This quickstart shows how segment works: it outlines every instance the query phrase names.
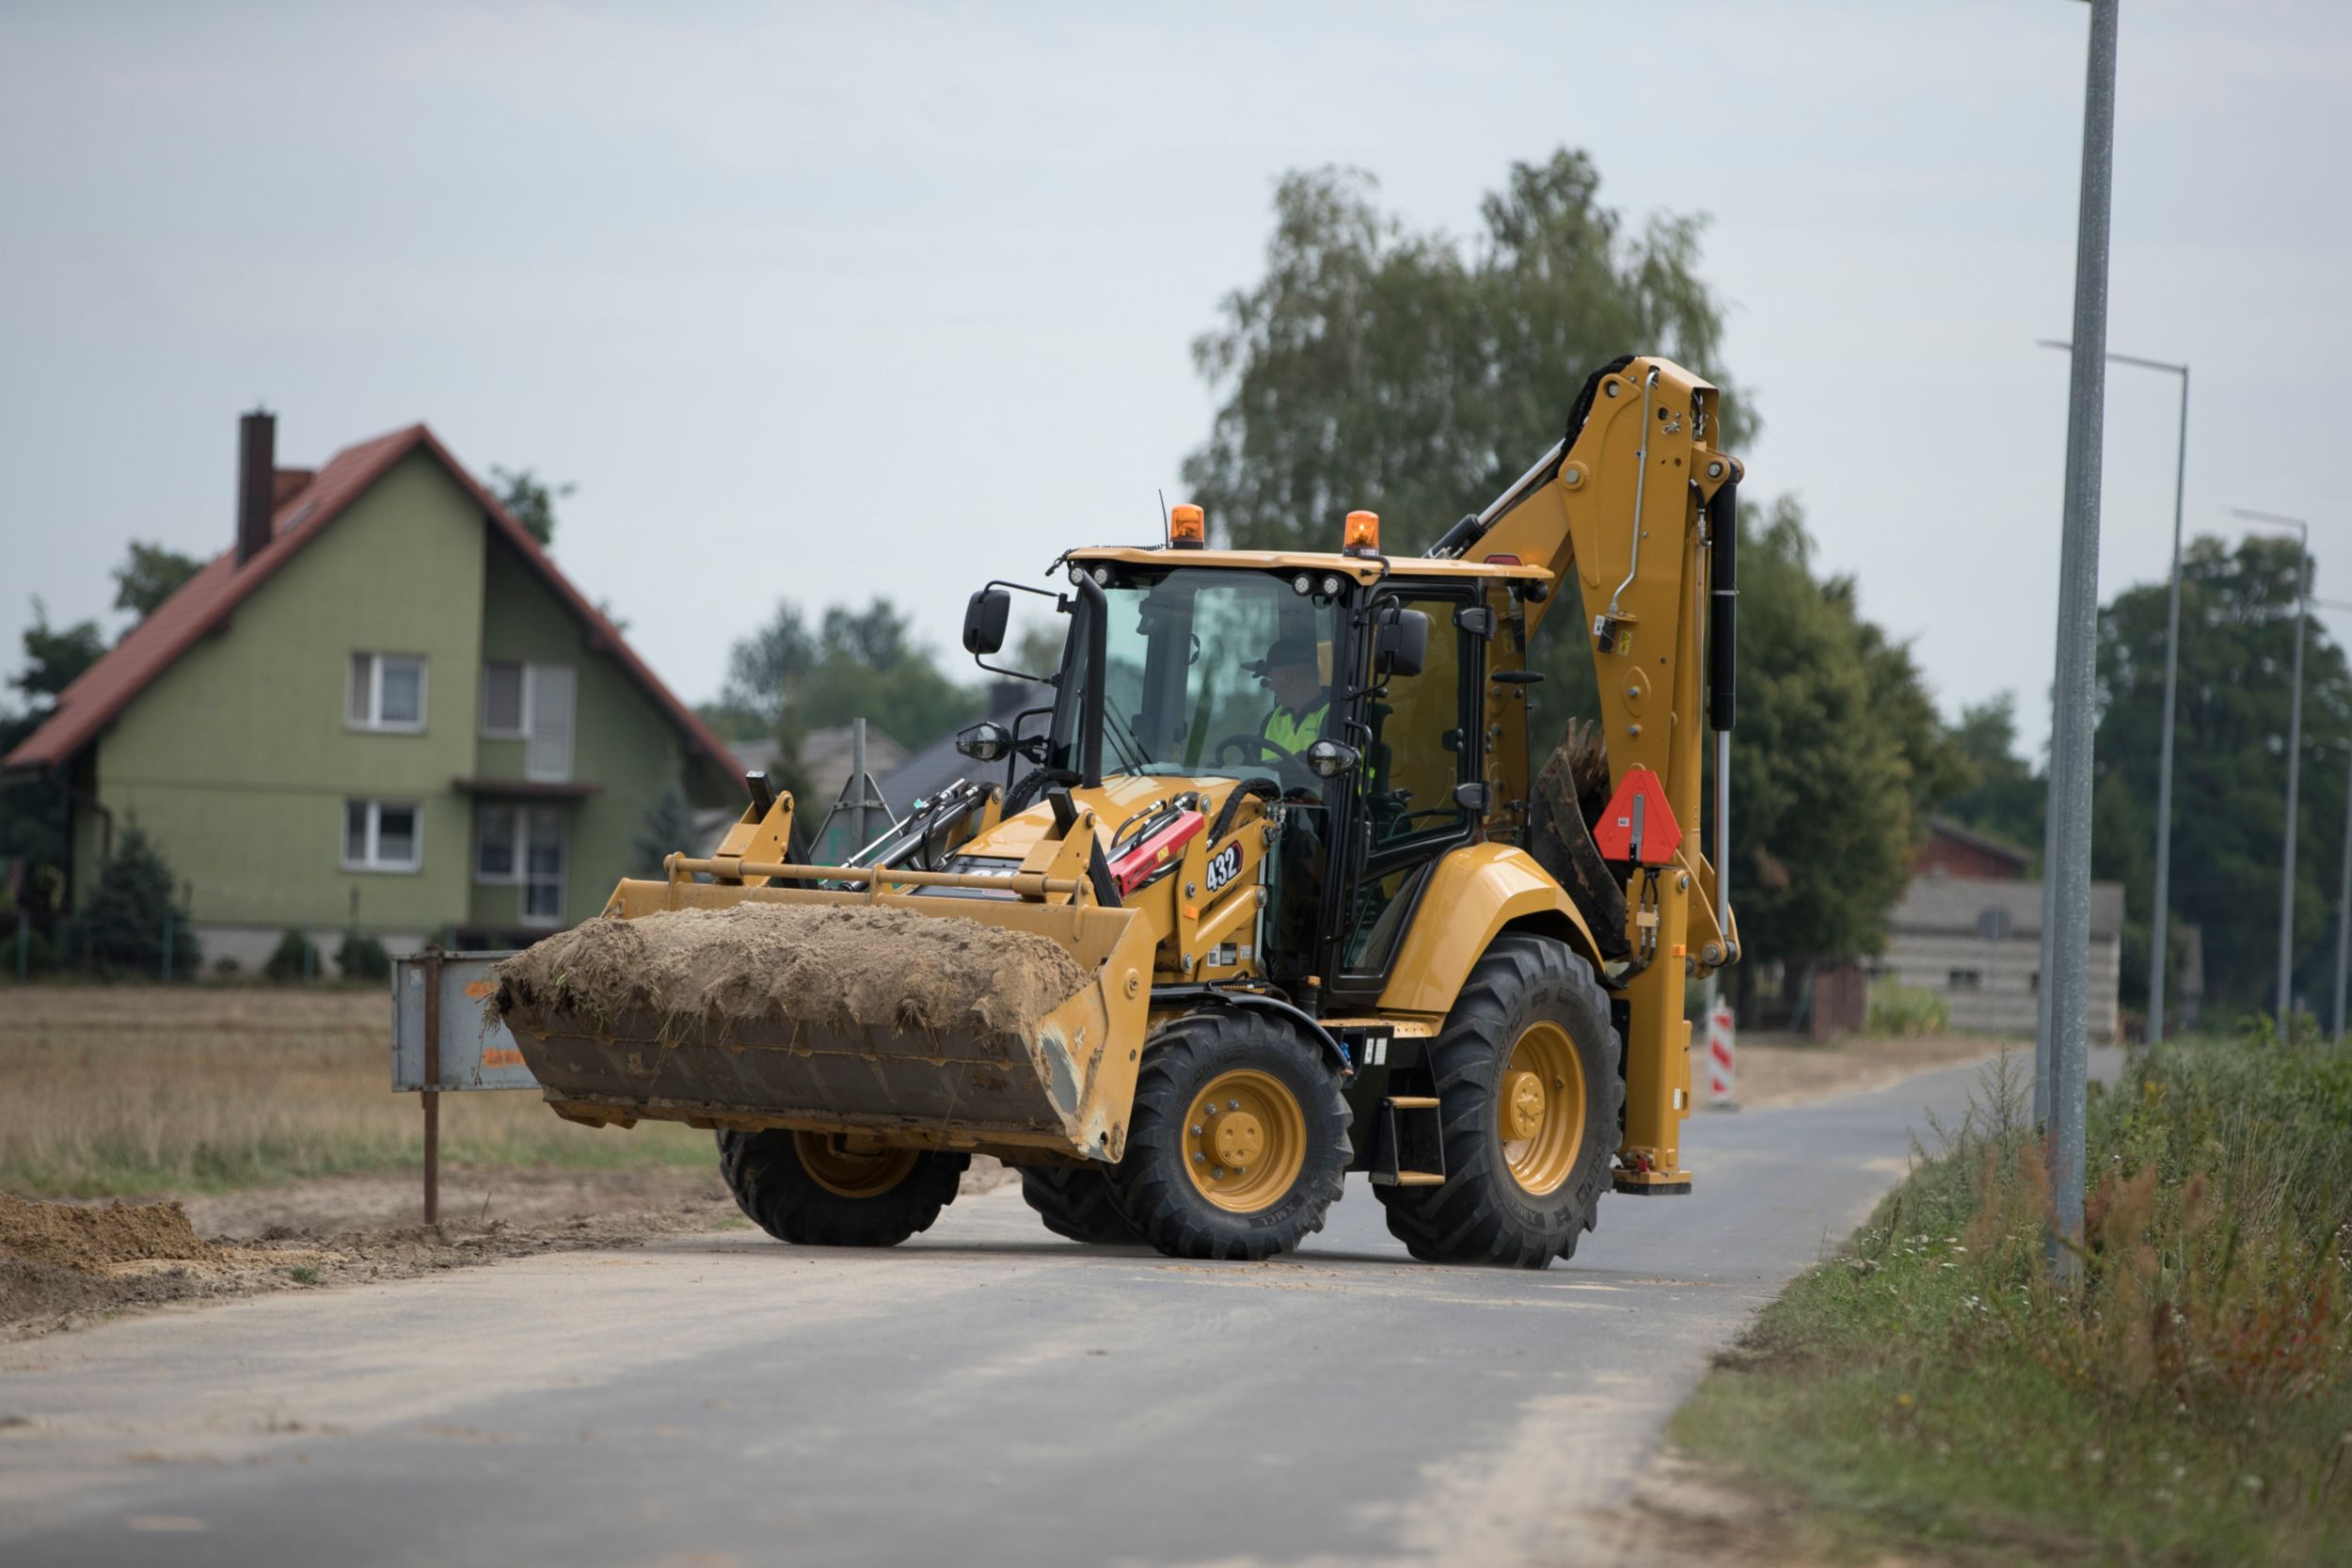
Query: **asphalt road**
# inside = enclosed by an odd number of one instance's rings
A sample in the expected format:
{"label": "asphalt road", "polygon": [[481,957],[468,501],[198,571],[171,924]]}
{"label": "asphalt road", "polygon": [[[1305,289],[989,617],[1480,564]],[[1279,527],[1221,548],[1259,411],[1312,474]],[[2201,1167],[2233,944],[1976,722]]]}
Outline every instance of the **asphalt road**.
{"label": "asphalt road", "polygon": [[1855,1226],[1903,1168],[1927,1109],[1956,1117],[1978,1074],[1960,1068],[1817,1106],[1693,1117],[1685,1155],[1701,1180],[1686,1199],[1612,1198],[1577,1259],[1536,1274],[1423,1267],[1389,1238],[1371,1193],[1355,1179],[1325,1232],[1295,1259],[1259,1266],[1179,1263],[1141,1250],[1084,1249],[1048,1237],[1010,1189],[958,1202],[928,1235],[886,1254],[802,1251],[744,1231],[670,1239],[642,1249],[549,1256],[398,1283],[157,1313],[0,1348],[0,1563],[35,1564],[720,1564],[1500,1562],[1579,1560],[1590,1509],[1622,1499],[1712,1353],[1790,1276]]}

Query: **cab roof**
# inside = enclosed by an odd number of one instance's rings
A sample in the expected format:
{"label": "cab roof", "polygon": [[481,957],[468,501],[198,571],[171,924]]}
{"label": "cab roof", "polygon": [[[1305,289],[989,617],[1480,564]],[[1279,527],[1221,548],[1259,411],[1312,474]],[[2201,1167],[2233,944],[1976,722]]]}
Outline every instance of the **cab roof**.
{"label": "cab roof", "polygon": [[1301,552],[1224,549],[1180,549],[1164,546],[1091,546],[1068,550],[1065,559],[1073,562],[1104,562],[1133,565],[1269,570],[1300,569],[1345,574],[1362,584],[1376,580],[1385,571],[1390,577],[1458,578],[1549,582],[1554,575],[1547,568],[1537,565],[1404,556],[1371,559],[1332,552]]}

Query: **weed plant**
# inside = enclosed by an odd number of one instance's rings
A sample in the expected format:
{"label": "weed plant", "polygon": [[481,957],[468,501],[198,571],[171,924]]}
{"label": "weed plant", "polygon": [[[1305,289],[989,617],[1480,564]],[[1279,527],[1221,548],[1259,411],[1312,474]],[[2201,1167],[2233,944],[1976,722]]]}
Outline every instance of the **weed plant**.
{"label": "weed plant", "polygon": [[1798,1280],[1677,1421],[1677,1439],[1810,1504],[1812,1523],[1862,1544],[1920,1543],[1971,1560],[2352,1562],[2352,1057],[2256,1028],[2236,1039],[2169,1046],[2136,1057],[2116,1087],[2090,1102],[2085,1237],[2056,1270],[2044,1238],[2051,1181],[2017,1057],[1991,1070],[1966,1115],[1838,1257]]}

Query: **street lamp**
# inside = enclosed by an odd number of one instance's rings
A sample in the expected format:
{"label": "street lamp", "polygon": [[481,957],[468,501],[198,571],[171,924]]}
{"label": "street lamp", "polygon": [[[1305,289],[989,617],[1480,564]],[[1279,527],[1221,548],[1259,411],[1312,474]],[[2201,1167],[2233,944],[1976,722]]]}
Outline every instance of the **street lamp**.
{"label": "street lamp", "polygon": [[2231,515],[2252,524],[2296,531],[2299,542],[2296,630],[2293,658],[2281,900],[2280,920],[2277,1019],[2282,1038],[2290,1028],[2293,929],[2303,646],[2310,594],[2309,523],[2300,518],[2233,507]]}
{"label": "street lamp", "polygon": [[[2185,443],[2190,366],[2108,351],[2106,360],[2177,374],[2181,382],[2166,664],[2159,768],[2159,791],[2151,942],[2151,963],[2146,1037],[2151,1046],[2164,1038],[2169,950],[2168,922],[2178,657],[2182,589],[2183,515]],[[2038,340],[2040,346],[2072,353],[2071,341]]]}
{"label": "street lamp", "polygon": [[[2352,743],[2348,745],[2346,821],[2339,904],[2339,927],[2333,990],[2333,1029],[2336,1047],[2341,1051],[2346,1037],[2346,971],[2352,964]],[[2314,597],[2309,598],[2311,605],[2339,610],[2352,610],[2352,602]]]}

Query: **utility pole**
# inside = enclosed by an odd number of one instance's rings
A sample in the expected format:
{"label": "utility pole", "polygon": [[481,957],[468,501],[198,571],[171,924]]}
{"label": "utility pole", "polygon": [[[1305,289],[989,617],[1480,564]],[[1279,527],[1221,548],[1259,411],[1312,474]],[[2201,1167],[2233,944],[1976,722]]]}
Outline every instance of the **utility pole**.
{"label": "utility pole", "polygon": [[[2146,1014],[2146,1042],[2152,1046],[2164,1038],[2169,956],[2169,911],[2175,736],[2181,609],[2185,467],[2190,366],[2108,351],[2105,357],[2109,361],[2177,374],[2181,381],[2164,696],[2161,730],[2149,994]],[[2071,342],[2040,339],[2040,346],[2071,352]]]}
{"label": "utility pole", "polygon": [[2279,938],[2276,1020],[2282,1039],[2291,1027],[2294,911],[2296,878],[2303,653],[2311,587],[2311,560],[2308,542],[2309,525],[2304,519],[2249,509],[2232,508],[2233,516],[2257,525],[2295,530],[2299,539],[2296,633],[2293,652]]}
{"label": "utility pole", "polygon": [[2065,494],[2060,563],[2042,971],[2047,1005],[2039,1101],[2046,1110],[2053,1185],[2051,1259],[2061,1275],[2072,1276],[2082,1237],[2085,1164],[2092,733],[2114,97],[2118,21],[2118,0],[2091,0],[2081,166]]}
{"label": "utility pole", "polygon": [[[2347,745],[2346,816],[2338,911],[2338,934],[2333,991],[2332,1024],[2335,1045],[2341,1052],[2346,1039],[2346,990],[2347,970],[2352,968],[2352,744]],[[2306,601],[2312,606],[2340,610],[2352,610],[2352,602],[2312,597]]]}

